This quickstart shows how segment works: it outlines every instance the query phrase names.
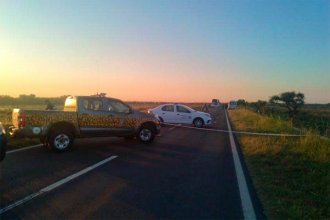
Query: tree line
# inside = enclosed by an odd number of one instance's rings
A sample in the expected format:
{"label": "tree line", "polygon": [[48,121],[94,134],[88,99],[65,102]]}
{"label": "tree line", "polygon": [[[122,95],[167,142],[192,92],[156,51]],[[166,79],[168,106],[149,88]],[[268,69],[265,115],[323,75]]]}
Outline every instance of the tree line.
{"label": "tree line", "polygon": [[274,107],[281,107],[285,109],[286,109],[287,115],[290,120],[293,120],[296,115],[298,114],[299,110],[305,103],[304,98],[305,100],[305,97],[303,93],[297,92],[299,93],[293,92],[285,92],[278,95],[271,96],[268,102],[266,101],[259,100],[256,102],[247,103],[244,99],[237,100],[237,104],[243,106],[247,106],[251,107],[257,111],[259,113],[263,113],[261,112],[265,110],[266,105],[268,105]]}
{"label": "tree line", "polygon": [[34,94],[28,94],[30,95],[24,94],[22,94],[17,97],[13,97],[6,95],[0,95],[0,105],[14,105],[27,104],[36,105],[40,104],[41,105],[46,103],[47,101],[50,102],[55,105],[63,105],[64,102],[68,95],[64,95],[59,97],[38,97]]}

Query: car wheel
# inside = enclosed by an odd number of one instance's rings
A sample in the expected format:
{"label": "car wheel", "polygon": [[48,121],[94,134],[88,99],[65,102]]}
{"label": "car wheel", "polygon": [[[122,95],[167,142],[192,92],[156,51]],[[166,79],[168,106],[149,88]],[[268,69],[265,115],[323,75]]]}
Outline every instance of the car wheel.
{"label": "car wheel", "polygon": [[202,119],[200,118],[196,118],[193,122],[193,123],[195,127],[199,128],[203,127],[204,123]]}
{"label": "car wheel", "polygon": [[65,131],[60,131],[58,130],[56,131],[50,135],[48,144],[51,149],[56,152],[61,152],[68,151],[72,147],[74,139],[72,134],[70,132],[63,130]]}
{"label": "car wheel", "polygon": [[152,142],[155,136],[155,130],[153,126],[148,124],[146,125],[142,125],[137,134],[137,139],[143,143],[148,144]]}

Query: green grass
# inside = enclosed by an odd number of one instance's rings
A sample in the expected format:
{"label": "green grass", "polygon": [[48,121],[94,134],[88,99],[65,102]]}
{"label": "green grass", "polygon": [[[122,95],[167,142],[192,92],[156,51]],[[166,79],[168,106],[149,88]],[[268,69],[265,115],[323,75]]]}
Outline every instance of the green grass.
{"label": "green grass", "polygon": [[[312,131],[306,131],[304,137],[265,137],[257,136],[239,135],[238,138],[244,157],[258,195],[264,207],[266,216],[270,219],[330,219],[330,202],[329,198],[330,192],[330,144],[329,140],[322,139],[318,134]],[[289,122],[278,120],[264,116],[259,115],[251,111],[244,109],[237,109],[228,113],[235,130],[263,131],[285,133],[293,131]]]}
{"label": "green grass", "polygon": [[[319,133],[324,136],[330,137],[330,109],[329,105],[316,105],[306,104],[299,110],[298,114],[294,117],[293,121],[293,125],[301,129],[311,129],[315,130]],[[279,119],[288,120],[288,116],[287,109],[283,107],[273,106],[266,106],[258,112],[263,115],[267,115]]]}

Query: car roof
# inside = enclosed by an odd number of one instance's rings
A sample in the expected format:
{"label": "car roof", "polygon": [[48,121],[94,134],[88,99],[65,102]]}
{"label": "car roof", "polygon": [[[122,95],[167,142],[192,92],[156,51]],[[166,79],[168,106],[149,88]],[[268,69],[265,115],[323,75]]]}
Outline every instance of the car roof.
{"label": "car roof", "polygon": [[166,103],[159,106],[170,105],[181,105],[186,106],[186,105],[178,103]]}

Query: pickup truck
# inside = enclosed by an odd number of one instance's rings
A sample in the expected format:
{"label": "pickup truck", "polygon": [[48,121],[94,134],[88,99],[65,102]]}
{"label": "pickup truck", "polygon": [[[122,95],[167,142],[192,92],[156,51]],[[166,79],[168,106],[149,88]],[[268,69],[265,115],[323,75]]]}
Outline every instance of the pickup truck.
{"label": "pickup truck", "polygon": [[152,142],[154,138],[160,131],[160,122],[156,117],[150,114],[141,112],[134,110],[129,106],[120,100],[103,96],[69,96],[66,99],[63,111],[55,110],[35,110],[13,109],[12,116],[12,125],[9,132],[12,137],[26,137],[39,138],[44,145],[57,152],[61,152],[69,150],[72,146],[75,138],[86,137],[113,136],[124,137],[130,139],[135,137],[140,141],[147,144]]}

